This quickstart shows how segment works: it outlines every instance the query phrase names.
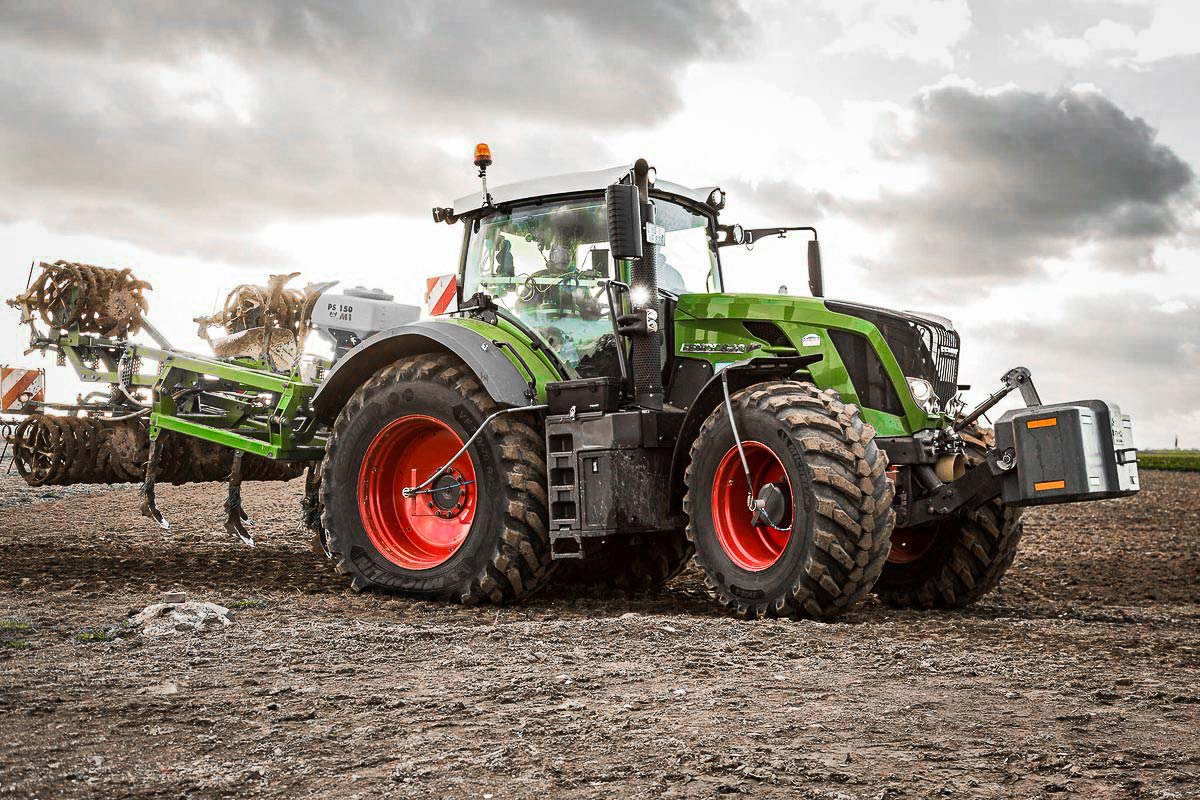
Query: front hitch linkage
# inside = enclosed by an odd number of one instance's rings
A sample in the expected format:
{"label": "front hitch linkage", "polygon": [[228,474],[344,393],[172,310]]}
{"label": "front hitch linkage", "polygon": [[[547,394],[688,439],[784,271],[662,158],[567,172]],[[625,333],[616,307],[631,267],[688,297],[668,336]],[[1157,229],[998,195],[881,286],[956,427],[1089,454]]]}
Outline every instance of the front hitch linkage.
{"label": "front hitch linkage", "polygon": [[987,398],[968,414],[958,421],[953,427],[956,433],[965,430],[980,417],[996,405],[1014,390],[1019,390],[1027,407],[1036,407],[1043,404],[1034,384],[1030,371],[1024,367],[1015,367],[1007,372],[1001,379],[1005,385]]}

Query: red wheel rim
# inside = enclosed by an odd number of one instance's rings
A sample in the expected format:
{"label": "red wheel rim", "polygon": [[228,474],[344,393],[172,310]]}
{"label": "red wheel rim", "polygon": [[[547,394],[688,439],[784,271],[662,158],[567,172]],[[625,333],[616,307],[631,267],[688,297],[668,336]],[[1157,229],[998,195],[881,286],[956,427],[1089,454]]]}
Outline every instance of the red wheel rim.
{"label": "red wheel rim", "polygon": [[921,558],[933,545],[937,537],[938,529],[936,525],[921,525],[915,527],[892,530],[891,539],[891,546],[887,559],[888,563],[899,564],[909,564]]}
{"label": "red wheel rim", "polygon": [[370,541],[382,555],[397,566],[412,570],[430,569],[446,562],[461,546],[468,536],[477,508],[476,474],[469,453],[464,453],[451,465],[451,469],[429,488],[441,487],[441,491],[404,498],[403,488],[419,485],[451,458],[463,445],[462,439],[446,424],[432,417],[421,415],[411,415],[392,421],[378,433],[368,448],[360,468],[358,484],[358,502],[361,518]]}
{"label": "red wheel rim", "polygon": [[[716,470],[712,495],[712,515],[717,539],[727,556],[738,566],[749,571],[761,571],[770,567],[780,559],[790,539],[791,531],[752,523],[753,516],[747,504],[748,487],[744,468],[736,444],[725,453]],[[743,448],[755,491],[761,491],[764,486],[774,483],[784,490],[787,510],[786,517],[780,524],[781,528],[791,528],[793,500],[791,485],[782,461],[767,445],[756,441],[743,441]]]}

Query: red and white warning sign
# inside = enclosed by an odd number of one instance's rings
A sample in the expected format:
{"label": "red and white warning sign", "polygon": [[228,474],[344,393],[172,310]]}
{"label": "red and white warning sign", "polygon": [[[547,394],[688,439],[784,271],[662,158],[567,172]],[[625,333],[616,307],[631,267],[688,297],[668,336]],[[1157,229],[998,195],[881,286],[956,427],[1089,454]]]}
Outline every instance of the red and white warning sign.
{"label": "red and white warning sign", "polygon": [[456,275],[451,274],[427,278],[426,307],[430,315],[440,315],[457,309],[457,284]]}
{"label": "red and white warning sign", "polygon": [[45,375],[44,370],[0,366],[0,412],[16,412],[22,410],[27,403],[35,401],[45,402]]}

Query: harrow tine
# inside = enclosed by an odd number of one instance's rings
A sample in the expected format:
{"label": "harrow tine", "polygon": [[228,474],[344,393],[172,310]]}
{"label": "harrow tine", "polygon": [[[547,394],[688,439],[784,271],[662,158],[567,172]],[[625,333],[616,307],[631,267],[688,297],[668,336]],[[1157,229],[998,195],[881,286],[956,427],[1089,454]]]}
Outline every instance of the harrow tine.
{"label": "harrow tine", "polygon": [[255,541],[244,524],[250,521],[242,506],[241,499],[242,465],[243,451],[235,450],[233,457],[232,466],[229,478],[228,494],[224,505],[226,513],[225,530],[237,536],[246,546],[255,547]]}
{"label": "harrow tine", "polygon": [[146,465],[144,481],[140,491],[143,499],[141,510],[142,515],[151,518],[164,530],[170,530],[170,525],[156,506],[155,495],[155,480],[158,472],[159,452],[157,439],[152,439],[149,444],[148,460]]}

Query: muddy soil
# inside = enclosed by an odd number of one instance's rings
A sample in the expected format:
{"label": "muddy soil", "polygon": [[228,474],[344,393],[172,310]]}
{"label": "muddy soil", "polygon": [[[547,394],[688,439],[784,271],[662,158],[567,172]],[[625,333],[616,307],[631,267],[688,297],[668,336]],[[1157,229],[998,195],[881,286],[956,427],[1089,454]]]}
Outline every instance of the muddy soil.
{"label": "muddy soil", "polygon": [[[1149,472],[1138,498],[1030,512],[1021,553],[999,591],[963,612],[900,612],[870,600],[836,623],[736,621],[713,611],[693,570],[656,596],[631,599],[550,595],[513,608],[461,608],[355,593],[314,553],[297,525],[301,483],[249,485],[245,493],[260,544],[250,550],[220,530],[221,486],[161,487],[161,505],[175,525],[168,534],[138,516],[135,488],[39,500],[0,509],[0,797],[401,797],[556,798],[764,796],[867,800],[938,797],[1200,798],[1200,474]],[[105,630],[174,589],[235,609],[233,625],[163,636],[114,638]]]}
{"label": "muddy soil", "polygon": [[29,505],[42,501],[97,494],[112,491],[113,487],[102,485],[86,485],[29,487],[23,480],[9,458],[0,459],[0,515],[5,509]]}

